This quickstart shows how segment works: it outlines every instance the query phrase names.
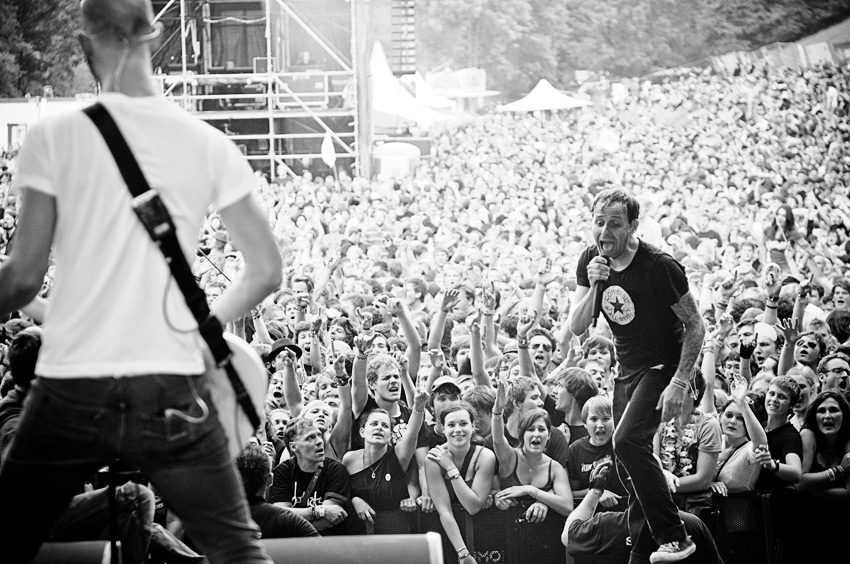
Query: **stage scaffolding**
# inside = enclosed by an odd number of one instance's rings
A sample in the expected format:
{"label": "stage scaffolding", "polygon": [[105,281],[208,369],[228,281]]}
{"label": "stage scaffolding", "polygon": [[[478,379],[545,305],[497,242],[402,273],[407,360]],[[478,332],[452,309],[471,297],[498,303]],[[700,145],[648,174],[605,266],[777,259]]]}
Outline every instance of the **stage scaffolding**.
{"label": "stage scaffolding", "polygon": [[165,96],[226,133],[239,146],[254,168],[268,174],[272,178],[309,169],[315,173],[332,173],[323,160],[322,141],[332,140],[336,162],[333,168],[369,177],[371,138],[366,90],[366,71],[361,54],[365,52],[366,0],[170,0],[154,2],[155,19],[164,25],[164,41],[154,54],[155,79]]}

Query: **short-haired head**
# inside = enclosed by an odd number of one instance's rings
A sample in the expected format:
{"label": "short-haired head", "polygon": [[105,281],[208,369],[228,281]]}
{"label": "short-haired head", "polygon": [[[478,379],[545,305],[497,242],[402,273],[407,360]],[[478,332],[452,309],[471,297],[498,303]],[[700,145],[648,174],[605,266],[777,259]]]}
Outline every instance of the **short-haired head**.
{"label": "short-haired head", "polygon": [[627,219],[630,223],[638,219],[640,214],[640,205],[638,201],[634,196],[622,189],[611,188],[600,191],[595,197],[591,206],[592,213],[596,213],[598,209],[603,209],[611,206],[615,206],[619,205],[623,206],[626,212]]}

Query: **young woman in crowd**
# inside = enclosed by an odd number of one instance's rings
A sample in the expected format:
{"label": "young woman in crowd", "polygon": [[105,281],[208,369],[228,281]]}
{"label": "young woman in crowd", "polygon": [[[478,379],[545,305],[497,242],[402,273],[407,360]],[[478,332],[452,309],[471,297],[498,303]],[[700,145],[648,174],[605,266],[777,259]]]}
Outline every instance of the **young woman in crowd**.
{"label": "young woman in crowd", "polygon": [[806,366],[795,366],[790,369],[786,375],[793,378],[797,383],[800,389],[800,397],[793,409],[793,414],[790,420],[793,426],[799,431],[803,429],[807,412],[815,393],[817,392],[817,378],[815,372],[810,368]]}
{"label": "young woman in crowd", "polygon": [[350,476],[353,508],[359,520],[352,523],[352,534],[365,532],[364,522],[375,523],[376,511],[395,511],[399,509],[401,501],[408,498],[407,479],[407,471],[416,448],[417,437],[424,418],[424,411],[429,395],[423,390],[419,390],[414,399],[413,411],[403,436],[394,446],[391,444],[393,419],[386,410],[378,408],[371,411],[363,418],[359,432],[364,442],[364,448],[347,452],[342,461]]}
{"label": "young woman in crowd", "polygon": [[711,489],[715,492],[725,496],[730,492],[753,491],[762,468],[755,458],[759,448],[767,445],[767,435],[752,408],[752,398],[747,395],[747,383],[740,377],[733,380],[731,387],[731,398],[720,412],[720,423],[725,445],[718,458]]}
{"label": "young woman in crowd", "polygon": [[805,550],[816,557],[831,557],[846,549],[847,517],[850,506],[850,406],[842,393],[836,390],[827,390],[816,395],[809,408],[801,435],[803,446],[802,475],[797,488],[800,493],[798,514],[802,529],[801,537],[805,539],[815,538],[820,540],[815,543],[806,543]]}
{"label": "young woman in crowd", "polygon": [[475,411],[468,403],[461,402],[440,412],[439,419],[447,440],[445,444],[430,449],[427,456],[425,471],[429,491],[446,535],[456,552],[459,564],[475,564],[475,560],[468,549],[452,510],[452,503],[458,503],[471,515],[477,514],[485,505],[491,488],[496,460],[493,452],[481,446],[472,445],[471,441],[474,433]]}
{"label": "young woman in crowd", "polygon": [[495,495],[495,505],[504,510],[517,504],[525,509],[525,518],[532,523],[544,522],[550,508],[566,517],[573,510],[573,499],[566,471],[560,464],[544,454],[551,431],[551,424],[547,412],[542,409],[532,409],[522,415],[518,429],[521,442],[518,447],[511,447],[505,436],[504,410],[508,403],[507,380],[500,379],[498,385],[491,421],[491,431],[495,451],[499,464],[499,482],[502,489]]}

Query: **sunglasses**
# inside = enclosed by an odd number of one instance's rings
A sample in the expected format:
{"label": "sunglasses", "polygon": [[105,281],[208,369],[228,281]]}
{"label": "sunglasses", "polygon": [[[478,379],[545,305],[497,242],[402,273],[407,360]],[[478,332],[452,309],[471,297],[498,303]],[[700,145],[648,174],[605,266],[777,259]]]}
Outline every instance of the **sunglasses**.
{"label": "sunglasses", "polygon": [[538,349],[542,348],[545,352],[551,352],[552,348],[551,344],[547,343],[531,343],[530,346],[531,349]]}

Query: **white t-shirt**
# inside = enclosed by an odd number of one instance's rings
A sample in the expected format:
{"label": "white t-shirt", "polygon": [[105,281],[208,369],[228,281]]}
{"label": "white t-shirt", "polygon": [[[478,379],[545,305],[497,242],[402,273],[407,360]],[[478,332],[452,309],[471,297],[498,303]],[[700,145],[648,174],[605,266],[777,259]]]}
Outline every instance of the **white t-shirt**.
{"label": "white t-shirt", "polygon": [[[201,343],[196,324],[159,251],[130,207],[130,194],[99,131],[84,113],[76,111],[44,119],[29,130],[19,158],[14,184],[43,192],[56,198],[57,218],[53,243],[56,260],[56,276],[45,315],[43,343],[35,373],[45,377],[102,377],[158,373],[195,374],[203,372]],[[256,185],[251,169],[235,145],[225,135],[158,96],[135,98],[108,92],[99,98],[116,121],[151,187],[159,191],[174,220],[182,248],[191,264],[199,230],[210,205],[220,210],[249,195]]]}

